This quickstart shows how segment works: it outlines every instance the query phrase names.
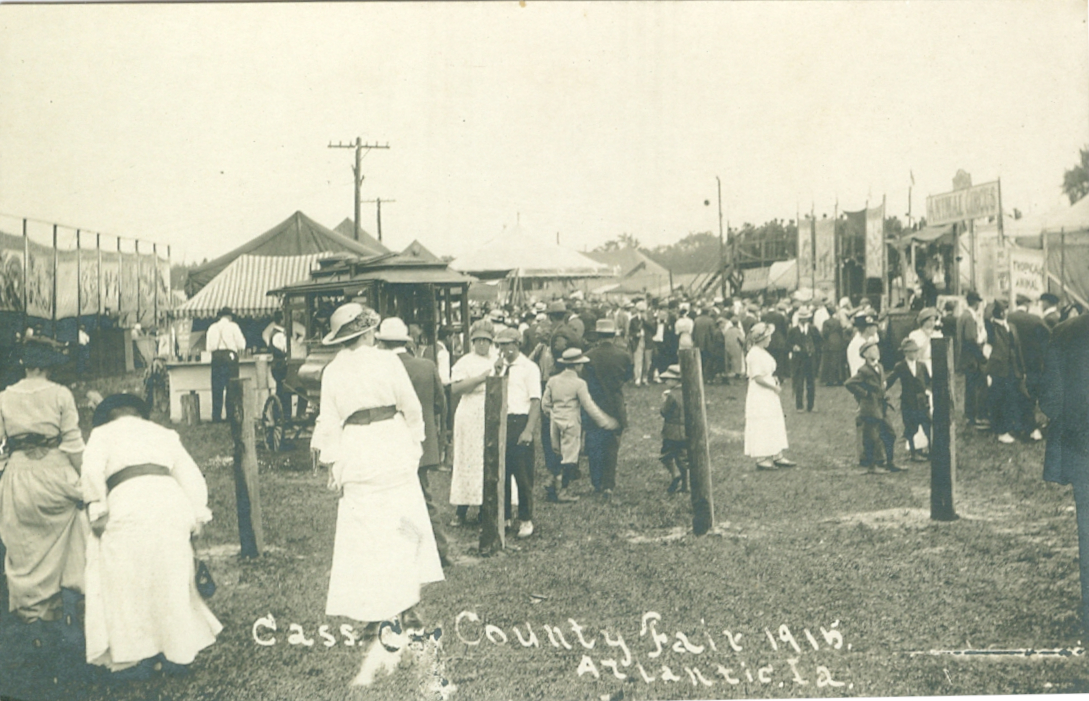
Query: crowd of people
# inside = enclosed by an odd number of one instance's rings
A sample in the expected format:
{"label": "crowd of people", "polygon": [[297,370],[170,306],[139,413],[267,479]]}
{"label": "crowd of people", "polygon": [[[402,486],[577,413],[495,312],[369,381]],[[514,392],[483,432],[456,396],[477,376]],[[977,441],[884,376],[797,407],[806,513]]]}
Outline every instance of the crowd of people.
{"label": "crowd of people", "polygon": [[[380,644],[381,622],[398,621],[398,631],[424,628],[416,609],[423,584],[444,580],[443,568],[455,564],[444,530],[477,524],[484,495],[485,396],[489,377],[507,377],[504,524],[517,539],[534,536],[536,444],[550,476],[542,492],[548,503],[571,504],[586,496],[608,502],[618,487],[618,455],[629,416],[624,387],[664,383],[660,461],[669,473],[668,493],[690,489],[680,354],[686,348],[699,348],[704,382],[725,384],[746,378],[744,452],[759,470],[793,469],[781,394],[788,377],[798,413],[821,411],[818,393],[837,386],[854,396],[858,464],[871,472],[899,473],[889,391],[898,382],[902,435],[911,461],[926,461],[931,429],[934,338],[947,338],[964,381],[964,420],[973,430],[990,431],[1000,444],[1043,440],[1048,419],[1077,427],[1056,397],[1054,328],[1083,311],[1074,305],[1060,311],[1055,296],[1018,300],[1014,308],[969,291],[963,304],[879,313],[868,299],[788,298],[772,302],[720,299],[583,300],[580,295],[513,307],[477,307],[464,345],[450,335],[418,354],[419,330],[353,301],[336,308],[322,343],[338,349],[322,375],[320,405],[311,445],[339,499],[326,613],[363,622],[363,663],[355,683],[366,685],[397,664],[401,649]],[[192,540],[210,518],[205,481],[176,434],[149,421],[149,405],[133,395],[111,395],[97,406],[86,446],[71,391],[48,380],[48,370],[65,360],[53,345],[32,340],[23,344],[19,362],[26,376],[0,393],[0,427],[9,455],[0,483],[0,541],[6,544],[5,575],[11,610],[28,627],[72,619],[73,592],[85,592],[86,658],[120,678],[144,678],[154,669],[180,673],[222,630],[195,587]],[[432,471],[449,467],[454,521],[444,525],[430,485]],[[575,490],[583,455],[588,466],[589,490]],[[1058,456],[1048,479],[1073,481]],[[1082,435],[1065,431],[1066,446],[1084,444]],[[893,316],[910,321],[910,330],[889,323]],[[220,319],[229,333],[229,312]]]}

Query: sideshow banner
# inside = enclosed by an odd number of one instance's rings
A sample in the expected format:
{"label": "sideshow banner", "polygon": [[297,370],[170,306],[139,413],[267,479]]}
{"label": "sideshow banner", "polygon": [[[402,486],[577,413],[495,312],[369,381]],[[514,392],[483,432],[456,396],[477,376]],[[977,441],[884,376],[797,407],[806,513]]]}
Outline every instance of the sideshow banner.
{"label": "sideshow banner", "polygon": [[139,295],[139,256],[135,253],[121,253],[120,308],[121,326],[126,327],[132,327],[137,321],[137,311],[141,303]]}
{"label": "sideshow banner", "polygon": [[100,282],[103,307],[103,313],[114,315],[119,315],[120,311],[120,253],[112,251],[101,251]]}
{"label": "sideshow banner", "polygon": [[158,299],[159,316],[164,316],[166,311],[173,307],[173,302],[170,291],[170,262],[168,258],[157,257],[156,261],[157,271],[156,279]]}
{"label": "sideshow banner", "polygon": [[155,300],[156,280],[155,258],[154,254],[138,254],[137,258],[138,270],[138,286],[139,292],[138,321],[144,328],[155,326],[156,298]]}
{"label": "sideshow banner", "polygon": [[1009,266],[1013,288],[1012,293],[1015,300],[1017,296],[1024,296],[1032,300],[1037,300],[1042,293],[1046,291],[1044,254],[1042,250],[1027,249],[1011,246],[1008,253]]}
{"label": "sideshow banner", "polygon": [[53,282],[54,278],[53,263],[53,249],[36,243],[29,243],[28,248],[29,253],[27,261],[27,300],[26,311],[28,315],[48,319],[52,318],[53,310]]}
{"label": "sideshow banner", "polygon": [[884,233],[884,203],[880,206],[866,209],[865,256],[865,269],[867,278],[884,278],[884,258],[885,254]]}
{"label": "sideshow banner", "polygon": [[798,287],[808,287],[812,286],[813,262],[813,249],[812,245],[813,227],[813,220],[807,216],[799,220],[798,227],[797,260]]}
{"label": "sideshow banner", "polygon": [[1009,294],[1009,270],[1006,252],[1005,248],[999,244],[997,236],[977,235],[975,263],[978,291],[985,299],[1000,298],[1007,298]]}
{"label": "sideshow banner", "polygon": [[834,296],[836,276],[835,237],[835,219],[821,219],[816,222],[815,229],[815,244],[814,253],[816,269],[815,280],[815,289],[819,290],[829,297]]}
{"label": "sideshow banner", "polygon": [[98,314],[100,301],[99,295],[100,277],[98,251],[85,249],[80,249],[79,254],[80,280],[80,315]]}
{"label": "sideshow banner", "polygon": [[0,311],[7,311],[22,312],[24,308],[23,294],[24,290],[24,279],[23,262],[24,252],[20,240],[18,249],[6,248],[0,251],[0,294]]}
{"label": "sideshow banner", "polygon": [[68,251],[62,250],[57,252],[56,319],[73,318],[77,316],[79,300],[79,272],[78,251],[72,250]]}

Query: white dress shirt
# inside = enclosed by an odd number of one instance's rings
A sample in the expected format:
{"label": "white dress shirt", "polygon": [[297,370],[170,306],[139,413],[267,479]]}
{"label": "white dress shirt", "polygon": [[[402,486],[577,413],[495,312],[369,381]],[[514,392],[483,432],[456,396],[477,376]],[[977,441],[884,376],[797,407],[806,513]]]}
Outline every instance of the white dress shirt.
{"label": "white dress shirt", "polygon": [[223,317],[214,323],[207,329],[206,346],[207,351],[230,350],[240,354],[246,346],[245,337],[237,324],[227,317]]}
{"label": "white dress shirt", "polygon": [[507,399],[508,415],[529,415],[532,400],[541,400],[541,375],[539,367],[520,352],[513,363],[508,364],[504,363],[504,370],[508,378]]}

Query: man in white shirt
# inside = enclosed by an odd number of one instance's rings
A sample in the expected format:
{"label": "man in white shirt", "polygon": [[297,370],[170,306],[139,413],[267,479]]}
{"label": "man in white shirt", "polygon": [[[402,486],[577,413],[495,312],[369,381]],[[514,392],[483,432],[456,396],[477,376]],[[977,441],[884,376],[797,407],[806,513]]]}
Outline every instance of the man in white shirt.
{"label": "man in white shirt", "polygon": [[499,358],[496,363],[497,374],[508,377],[507,398],[506,495],[505,511],[508,522],[512,518],[511,495],[511,480],[518,485],[518,516],[519,526],[516,537],[525,538],[532,535],[533,480],[534,462],[533,435],[540,419],[541,377],[539,367],[520,352],[521,338],[516,329],[502,329],[496,336],[496,345],[499,350]]}
{"label": "man in white shirt", "polygon": [[245,338],[240,328],[233,320],[233,311],[228,307],[222,307],[217,316],[217,321],[209,327],[206,336],[206,349],[211,351],[212,418],[213,422],[221,422],[223,403],[228,380],[239,376],[239,356],[246,347]]}

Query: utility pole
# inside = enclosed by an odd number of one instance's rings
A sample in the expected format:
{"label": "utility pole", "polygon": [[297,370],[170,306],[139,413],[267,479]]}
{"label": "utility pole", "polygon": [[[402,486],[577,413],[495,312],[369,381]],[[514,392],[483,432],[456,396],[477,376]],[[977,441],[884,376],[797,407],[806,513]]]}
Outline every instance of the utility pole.
{"label": "utility pole", "polygon": [[725,261],[725,248],[723,228],[723,219],[721,189],[721,179],[716,175],[718,202],[719,242],[719,254],[720,278],[723,301],[729,296],[727,293],[727,273]]}
{"label": "utility pole", "polygon": [[363,179],[361,169],[362,151],[373,149],[389,149],[388,143],[384,145],[363,143],[360,137],[357,137],[354,143],[329,143],[328,148],[355,148],[355,162],[353,167],[354,183],[354,222],[355,228],[354,239],[358,241],[359,237],[361,196],[361,186]]}
{"label": "utility pole", "polygon": [[364,203],[376,203],[377,215],[377,238],[379,242],[382,242],[381,207],[383,201],[387,203],[395,203],[397,200],[383,200],[380,198],[375,198],[377,199],[364,201]]}

